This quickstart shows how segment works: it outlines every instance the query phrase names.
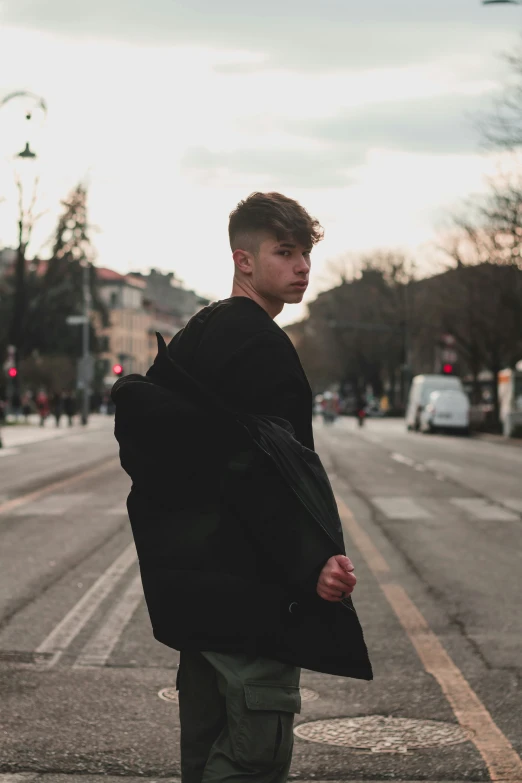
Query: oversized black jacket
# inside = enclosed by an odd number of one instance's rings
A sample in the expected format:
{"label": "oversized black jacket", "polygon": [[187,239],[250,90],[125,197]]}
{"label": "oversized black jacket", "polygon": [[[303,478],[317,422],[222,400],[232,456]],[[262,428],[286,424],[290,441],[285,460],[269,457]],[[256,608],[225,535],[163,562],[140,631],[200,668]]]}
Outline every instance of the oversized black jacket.
{"label": "oversized black jacket", "polygon": [[170,355],[160,336],[158,355],[147,376],[127,376],[116,383],[112,393],[116,408],[115,434],[119,442],[122,465],[134,481],[127,505],[139,558],[145,595],[155,637],[172,648],[254,653],[315,670],[367,679],[373,676],[360,626],[351,599],[333,604],[320,599],[315,590],[319,570],[330,556],[344,552],[340,521],[328,479],[315,452],[298,442],[288,421],[235,409],[210,391]]}

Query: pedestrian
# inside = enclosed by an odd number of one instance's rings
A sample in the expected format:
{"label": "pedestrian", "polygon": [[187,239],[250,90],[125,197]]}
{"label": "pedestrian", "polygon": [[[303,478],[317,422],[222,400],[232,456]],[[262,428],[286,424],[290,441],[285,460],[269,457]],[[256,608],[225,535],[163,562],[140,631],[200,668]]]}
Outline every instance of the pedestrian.
{"label": "pedestrian", "polygon": [[351,563],[344,551],[340,520],[327,477],[314,450],[311,390],[294,347],[285,332],[273,320],[287,304],[300,304],[309,282],[311,249],[323,237],[320,225],[296,202],[278,193],[256,193],[240,203],[230,216],[229,234],[235,270],[231,297],[203,308],[167,346],[158,334],[158,354],[146,377],[131,375],[118,380],[111,393],[116,406],[115,433],[120,445],[121,463],[134,482],[127,505],[138,554],[144,590],[155,638],[180,652],[178,677],[182,782],[191,783],[237,781],[243,783],[282,783],[288,779],[292,753],[294,715],[300,711],[300,668],[304,667],[337,675],[371,680],[372,672],[361,630],[350,596],[356,581]]}
{"label": "pedestrian", "polygon": [[27,391],[22,395],[22,412],[24,419],[25,424],[29,424],[29,416],[32,410],[32,406],[31,393]]}
{"label": "pedestrian", "polygon": [[38,393],[35,400],[38,413],[40,417],[40,426],[43,427],[48,416],[50,411],[49,403],[49,399],[47,394],[42,388]]}
{"label": "pedestrian", "polygon": [[63,411],[67,417],[69,426],[73,426],[73,418],[76,412],[76,402],[74,394],[72,391],[66,391],[63,396]]}
{"label": "pedestrian", "polygon": [[50,410],[55,419],[56,427],[60,427],[60,420],[63,413],[63,403],[62,394],[56,391],[52,394],[50,402]]}

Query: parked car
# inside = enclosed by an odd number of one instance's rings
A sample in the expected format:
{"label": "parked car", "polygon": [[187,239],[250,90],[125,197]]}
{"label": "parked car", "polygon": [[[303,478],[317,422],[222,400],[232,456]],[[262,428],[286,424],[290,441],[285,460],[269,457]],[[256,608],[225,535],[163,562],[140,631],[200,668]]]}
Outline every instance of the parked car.
{"label": "parked car", "polygon": [[421,414],[428,402],[430,394],[435,391],[448,391],[452,390],[464,392],[463,386],[459,377],[440,374],[417,375],[413,379],[409,394],[405,418],[407,429],[412,430],[419,430],[420,426],[420,418]]}
{"label": "parked car", "polygon": [[428,401],[420,415],[420,431],[425,432],[434,432],[442,430],[449,430],[469,435],[470,419],[470,403],[465,391],[456,390],[436,391],[430,393]]}

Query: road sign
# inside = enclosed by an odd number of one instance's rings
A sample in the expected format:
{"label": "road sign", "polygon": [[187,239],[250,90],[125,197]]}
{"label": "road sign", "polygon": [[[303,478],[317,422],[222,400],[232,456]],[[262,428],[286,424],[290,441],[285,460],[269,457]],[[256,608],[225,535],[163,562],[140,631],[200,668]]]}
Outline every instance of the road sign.
{"label": "road sign", "polygon": [[86,323],[87,319],[86,316],[82,315],[71,315],[66,318],[66,323],[69,325],[80,325]]}

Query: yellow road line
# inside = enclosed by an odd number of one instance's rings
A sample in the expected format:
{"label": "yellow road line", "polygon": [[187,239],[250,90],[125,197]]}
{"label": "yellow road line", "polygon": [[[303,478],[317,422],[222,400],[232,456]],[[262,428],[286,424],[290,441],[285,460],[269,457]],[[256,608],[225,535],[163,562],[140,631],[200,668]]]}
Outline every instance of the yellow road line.
{"label": "yellow road line", "polygon": [[462,728],[470,733],[470,738],[483,758],[492,781],[504,781],[508,783],[520,783],[522,779],[522,760],[507,738],[497,726],[488,710],[471,687],[421,613],[401,585],[392,582],[383,574],[390,573],[390,569],[384,558],[343,501],[337,496],[338,507],[343,524],[363,556],[418,654],[424,667],[438,682]]}
{"label": "yellow road line", "polygon": [[46,495],[56,491],[61,490],[71,485],[92,477],[100,473],[111,469],[120,464],[119,458],[111,458],[94,467],[72,476],[47,485],[37,490],[25,494],[7,501],[0,505],[0,514],[4,514],[9,512],[18,507],[37,500]]}

